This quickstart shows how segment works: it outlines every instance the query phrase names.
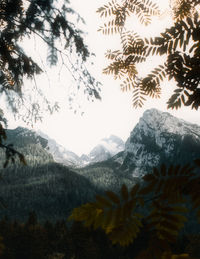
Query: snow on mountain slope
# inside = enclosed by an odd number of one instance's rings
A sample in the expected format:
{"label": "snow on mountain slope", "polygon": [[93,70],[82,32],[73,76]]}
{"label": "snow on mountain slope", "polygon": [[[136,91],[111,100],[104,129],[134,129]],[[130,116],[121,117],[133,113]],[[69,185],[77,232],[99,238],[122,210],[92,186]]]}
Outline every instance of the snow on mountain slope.
{"label": "snow on mountain slope", "polygon": [[42,137],[48,140],[48,150],[52,155],[55,161],[59,163],[61,163],[67,166],[74,167],[78,167],[82,165],[82,161],[81,161],[80,157],[73,152],[68,150],[62,146],[60,145],[54,140],[48,137],[47,135],[40,131],[38,131],[38,134]]}
{"label": "snow on mountain slope", "polygon": [[59,144],[54,140],[48,137],[47,135],[40,131],[36,132],[42,137],[48,141],[48,145],[49,153],[51,153],[53,157],[56,162],[61,163],[67,166],[76,167],[82,167],[89,164],[106,160],[121,151],[124,150],[125,145],[123,141],[119,137],[112,135],[108,138],[105,138],[100,141],[99,145],[95,146],[89,154],[84,154],[80,157],[73,152],[68,150],[64,147]]}
{"label": "snow on mountain slope", "polygon": [[116,136],[112,135],[110,137],[102,139],[98,145],[94,147],[88,155],[86,155],[82,156],[83,160],[82,160],[84,165],[86,165],[90,163],[100,162],[106,160],[110,158],[121,151],[124,150],[125,146],[125,145],[122,139]]}
{"label": "snow on mountain slope", "polygon": [[108,138],[106,138],[102,139],[100,143],[112,156],[124,150],[125,146],[125,144],[122,139],[114,135],[112,135]]}
{"label": "snow on mountain slope", "polygon": [[179,119],[166,112],[162,112],[155,109],[151,109],[146,111],[145,111],[139,122],[134,128],[125,144],[125,149],[120,156],[117,156],[117,160],[121,162],[121,168],[126,171],[131,172],[133,176],[141,176],[154,167],[160,165],[161,163],[174,164],[192,162],[195,158],[200,157],[200,126],[189,123],[181,119]]}

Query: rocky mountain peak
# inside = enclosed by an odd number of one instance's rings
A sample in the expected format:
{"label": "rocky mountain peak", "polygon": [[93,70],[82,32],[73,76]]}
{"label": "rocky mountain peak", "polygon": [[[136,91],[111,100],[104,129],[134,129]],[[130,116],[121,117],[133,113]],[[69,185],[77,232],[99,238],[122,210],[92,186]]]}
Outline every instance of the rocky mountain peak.
{"label": "rocky mountain peak", "polygon": [[133,173],[134,176],[140,176],[146,172],[151,168],[165,162],[174,164],[190,162],[197,157],[200,157],[200,126],[189,123],[181,119],[177,118],[166,112],[162,112],[156,109],[151,109],[144,112],[138,123],[134,128],[125,144],[125,151],[123,152],[122,163],[123,168]]}
{"label": "rocky mountain peak", "polygon": [[153,108],[154,109],[149,109],[145,111],[142,117],[141,117],[137,126],[144,130],[146,132],[155,130],[158,134],[161,132],[165,132],[184,135],[187,134],[196,134],[196,132],[200,131],[200,126],[193,124],[187,122],[174,116],[167,112],[163,112]]}

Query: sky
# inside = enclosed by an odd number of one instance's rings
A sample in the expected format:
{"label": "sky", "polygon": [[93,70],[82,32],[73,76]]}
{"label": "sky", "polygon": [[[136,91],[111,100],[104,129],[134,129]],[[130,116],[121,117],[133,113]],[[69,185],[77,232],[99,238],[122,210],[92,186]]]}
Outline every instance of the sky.
{"label": "sky", "polygon": [[[185,107],[178,110],[167,110],[166,102],[173,91],[174,87],[174,83],[165,81],[162,86],[163,92],[161,100],[152,99],[147,102],[142,109],[134,109],[132,105],[132,96],[131,92],[123,93],[120,89],[120,82],[115,80],[110,76],[102,75],[102,69],[108,64],[104,56],[107,49],[118,50],[120,40],[119,36],[104,36],[97,31],[100,25],[104,23],[104,20],[99,18],[96,9],[108,1],[96,0],[71,0],[71,5],[85,20],[86,24],[80,27],[87,33],[86,40],[90,51],[95,53],[96,57],[93,58],[94,65],[90,68],[92,73],[102,84],[101,94],[102,100],[93,102],[87,102],[80,96],[75,99],[74,105],[81,106],[76,114],[69,107],[68,99],[70,88],[73,84],[68,78],[62,77],[60,81],[50,78],[51,86],[49,87],[47,80],[44,75],[38,78],[38,85],[46,89],[47,97],[53,100],[57,100],[60,104],[60,111],[51,115],[45,114],[42,123],[38,122],[34,124],[32,129],[36,130],[40,130],[56,140],[60,144],[79,155],[83,153],[88,153],[102,138],[107,137],[112,134],[119,136],[126,141],[134,127],[145,110],[151,108],[156,108],[160,110],[169,112],[175,116],[196,124],[200,124],[199,112]],[[157,0],[162,12],[161,17],[155,19],[151,26],[147,28],[140,26],[136,20],[130,20],[128,27],[131,29],[133,25],[140,33],[145,33],[147,37],[155,32],[157,33],[170,24],[170,20],[167,11],[169,2],[161,0]],[[159,63],[160,59],[156,58],[151,60],[138,70],[142,73],[150,72],[152,65]],[[19,120],[14,120],[11,116],[9,119],[9,127],[12,128],[19,126],[30,127]],[[50,72],[51,74],[58,73],[56,68]],[[27,49],[32,49],[27,43]],[[39,47],[34,51],[39,52]],[[40,56],[44,55],[41,51]]]}

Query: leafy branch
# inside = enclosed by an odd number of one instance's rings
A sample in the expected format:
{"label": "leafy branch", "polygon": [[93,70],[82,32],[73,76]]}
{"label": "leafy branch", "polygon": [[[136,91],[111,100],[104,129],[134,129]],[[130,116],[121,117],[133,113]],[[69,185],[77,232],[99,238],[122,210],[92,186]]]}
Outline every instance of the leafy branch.
{"label": "leafy branch", "polygon": [[[169,108],[180,108],[182,104],[186,106],[196,109],[200,106],[200,92],[198,87],[199,83],[199,72],[200,38],[200,22],[196,7],[200,1],[178,1],[176,5],[171,7],[174,14],[174,24],[170,28],[166,28],[161,34],[156,37],[151,37],[147,38],[132,31],[126,31],[126,20],[130,15],[134,15],[139,19],[142,24],[147,24],[151,22],[148,16],[159,15],[159,9],[156,4],[148,0],[124,0],[122,3],[110,2],[108,7],[114,10],[109,12],[108,11],[107,16],[115,17],[111,22],[105,23],[101,30],[106,34],[118,32],[121,38],[121,49],[106,54],[107,58],[115,61],[103,71],[107,74],[113,74],[115,79],[122,79],[121,89],[124,91],[137,88],[133,93],[133,107],[142,107],[146,97],[138,103],[137,94],[141,90],[146,92],[146,96],[155,97],[160,97],[162,87],[161,82],[166,78],[169,80],[174,79],[178,83],[174,93],[169,99],[167,103]],[[144,77],[138,76],[141,80],[142,87],[135,82],[135,77],[131,71],[133,67],[137,72],[137,64],[147,62],[148,58],[157,55],[165,57],[164,65],[160,65],[152,70],[150,74]],[[117,17],[122,11],[124,15],[119,23]],[[120,69],[125,63],[127,68]],[[130,64],[130,72],[127,66]]]}
{"label": "leafy branch", "polygon": [[[119,196],[113,192],[107,191],[104,196],[97,195],[95,202],[85,204],[80,207],[73,210],[69,220],[73,220],[83,222],[87,227],[100,228],[104,230],[114,244],[118,243],[124,247],[135,241],[144,226],[150,235],[148,248],[144,254],[143,250],[137,258],[153,258],[152,254],[158,258],[165,258],[164,255],[171,252],[170,245],[176,242],[178,236],[188,218],[188,202],[192,203],[192,208],[196,213],[199,222],[200,220],[200,182],[199,177],[196,171],[200,166],[200,160],[196,159],[194,167],[188,164],[181,166],[180,165],[167,167],[163,165],[159,168],[154,168],[152,173],[147,174],[142,178],[142,182],[133,186],[130,190],[123,184]],[[157,247],[151,245],[151,240],[155,240],[162,245]],[[140,257],[143,253],[144,257]]]}

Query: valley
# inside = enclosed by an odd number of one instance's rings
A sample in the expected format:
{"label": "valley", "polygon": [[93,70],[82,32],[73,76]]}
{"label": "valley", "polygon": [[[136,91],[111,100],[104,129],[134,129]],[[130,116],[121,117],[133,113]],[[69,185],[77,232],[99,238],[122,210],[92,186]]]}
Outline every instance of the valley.
{"label": "valley", "polygon": [[2,149],[0,154],[1,160],[1,168],[0,195],[2,203],[7,205],[0,210],[0,216],[7,216],[12,219],[17,219],[23,221],[26,219],[30,211],[36,211],[39,221],[43,222],[47,219],[53,221],[61,219],[66,219],[69,215],[72,209],[84,203],[94,200],[96,194],[101,194],[106,190],[119,191],[122,184],[126,184],[129,188],[140,181],[142,176],[151,171],[153,167],[159,167],[163,162],[168,166],[172,165],[190,163],[195,159],[200,158],[200,126],[188,123],[184,121],[174,117],[168,113],[164,113],[154,109],[146,110],[137,125],[133,129],[128,139],[125,144],[119,137],[113,136],[104,140],[87,155],[80,157],[59,145],[44,134],[35,132],[24,128],[18,128],[14,130],[7,130],[7,143],[12,143],[17,150],[24,154],[27,162],[27,166],[23,166],[18,163],[10,164],[7,168],[3,169],[4,153]]}

